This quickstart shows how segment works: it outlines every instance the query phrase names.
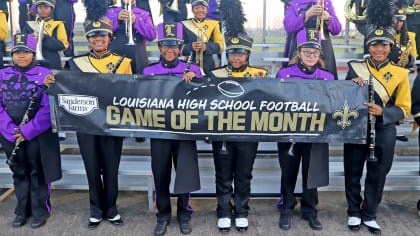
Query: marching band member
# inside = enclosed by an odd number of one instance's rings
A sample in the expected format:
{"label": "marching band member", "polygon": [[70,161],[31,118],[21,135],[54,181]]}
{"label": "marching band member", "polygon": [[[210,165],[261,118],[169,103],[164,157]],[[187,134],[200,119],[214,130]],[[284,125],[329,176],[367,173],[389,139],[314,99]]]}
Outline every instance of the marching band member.
{"label": "marching band member", "polygon": [[[90,209],[90,217],[88,225],[88,229],[94,229],[101,223],[104,218],[114,225],[119,226],[123,223],[118,211],[116,203],[118,195],[118,173],[121,156],[123,141],[123,137],[93,135],[77,132],[77,139],[86,171],[89,187]],[[67,63],[66,67],[71,71],[76,71],[96,73],[104,73],[131,74],[131,60],[110,52],[109,47],[112,35],[112,30],[113,26],[111,21],[104,17],[107,10],[107,6],[103,0],[85,0],[85,4],[87,9],[87,20],[84,25],[85,31],[85,35],[92,49],[88,54],[74,57]],[[55,78],[48,78],[45,82],[46,84],[55,83]]]}
{"label": "marching band member", "polygon": [[[325,62],[326,70],[334,75],[335,79],[338,79],[335,58],[330,35],[338,35],[341,31],[342,27],[337,17],[331,0],[291,0],[289,3],[284,19],[284,27],[288,34],[286,43],[284,56],[290,59],[295,56],[297,45],[296,39],[298,32],[305,28],[316,28],[321,31],[320,28],[322,24],[317,20],[323,16],[323,24],[324,32],[320,33],[326,37],[322,39],[322,58]],[[321,8],[323,4],[325,8]]]}
{"label": "marching band member", "polygon": [[[388,0],[370,0],[368,7],[368,21],[371,25],[367,31],[366,40],[370,55],[365,61],[349,61],[349,69],[346,79],[351,79],[363,87],[365,81],[372,80],[374,91],[374,102],[365,103],[368,108],[369,114],[377,118],[370,121],[368,127],[374,128],[376,133],[371,133],[366,144],[344,144],[344,163],[346,196],[348,207],[348,227],[354,231],[359,231],[361,223],[367,226],[370,232],[374,234],[380,234],[381,230],[376,221],[376,210],[382,198],[386,177],[391,168],[394,155],[394,150],[396,139],[396,132],[395,123],[407,117],[410,113],[411,106],[410,87],[408,78],[409,70],[390,63],[389,56],[392,46],[395,41],[395,33],[392,27],[392,20],[391,5]],[[360,197],[361,187],[360,182],[366,160],[367,169],[364,194],[364,198]],[[374,155],[377,158],[376,162],[369,152],[369,144],[373,146],[375,142]]]}
{"label": "marching band member", "polygon": [[[253,164],[256,157],[258,142],[244,142],[230,141],[226,142],[214,141],[212,143],[216,176],[216,185],[218,228],[222,232],[229,232],[231,225],[232,210],[235,218],[235,225],[237,230],[241,232],[248,230],[248,214],[249,208],[248,203],[250,196]],[[226,41],[228,61],[228,65],[211,71],[208,75],[212,78],[245,77],[265,77],[268,72],[264,69],[253,67],[248,64],[253,42],[253,38],[248,37],[243,27],[245,19],[240,0],[227,0],[220,3],[220,8],[226,31],[225,35]],[[231,201],[232,196],[234,199],[234,205],[232,208]],[[232,181],[234,184],[234,190],[232,186]]]}
{"label": "marching band member", "polygon": [[[316,162],[314,155],[324,155],[313,152],[313,146],[317,145],[324,148],[326,154],[323,159],[324,164],[328,165],[328,144],[296,143],[297,144],[285,143],[278,143],[278,148],[279,160],[281,168],[281,186],[282,202],[278,205],[281,215],[279,222],[279,227],[286,230],[290,229],[291,223],[291,217],[296,204],[297,204],[294,194],[300,163],[302,160],[302,176],[303,180],[302,184],[303,194],[301,202],[302,215],[304,219],[308,221],[311,228],[317,230],[321,230],[322,226],[317,217],[317,211],[318,197],[317,188],[309,188],[308,181],[310,162]],[[321,57],[321,39],[319,31],[315,29],[301,30],[297,35],[297,54],[290,62],[291,66],[280,70],[277,75],[277,78],[292,79],[311,79],[334,80],[334,76],[330,73],[324,70],[324,63]]]}
{"label": "marching band member", "polygon": [[64,55],[68,57],[70,57],[74,56],[74,46],[73,42],[74,32],[74,26],[75,20],[76,18],[74,9],[74,5],[79,0],[56,0],[56,4],[54,5],[58,6],[54,9],[53,15],[53,19],[57,21],[63,21],[64,23],[65,28],[67,36],[67,40],[69,44],[68,48],[64,51]]}
{"label": "marching band member", "polygon": [[[151,142],[152,170],[154,179],[156,195],[157,221],[154,232],[155,236],[164,235],[171,220],[170,186],[171,178],[172,163],[173,161],[176,172],[174,191],[178,196],[177,207],[177,217],[182,235],[191,233],[190,220],[192,216],[193,210],[189,205],[190,195],[189,193],[200,189],[200,184],[196,143],[194,140],[172,140],[151,138]],[[161,54],[160,61],[150,65],[144,69],[144,75],[168,75],[182,77],[184,81],[189,82],[194,78],[201,78],[203,77],[198,66],[181,61],[178,59],[183,44],[182,23],[167,22],[158,25],[158,44]],[[185,70],[189,67],[188,72]]]}
{"label": "marching band member", "polygon": [[39,29],[38,29],[42,20],[44,20],[44,26],[42,34],[42,53],[51,69],[61,70],[62,68],[59,52],[68,48],[69,44],[68,44],[66,31],[64,25],[63,21],[56,21],[51,18],[51,16],[55,7],[55,0],[35,0],[36,9],[39,17],[36,21],[28,21],[25,26],[22,32],[28,34],[32,34],[36,37],[38,37]]}
{"label": "marching band member", "polygon": [[[417,11],[411,14],[408,14],[407,17],[406,21],[408,29],[408,31],[412,32],[416,34],[416,39],[415,37],[416,43],[416,44],[420,43],[420,0],[408,0],[409,4],[409,6],[414,7],[418,10]],[[420,55],[420,45],[416,45],[417,53],[417,55]]]}
{"label": "marching band member", "polygon": [[[156,38],[156,33],[151,19],[148,12],[136,7],[135,0],[121,0],[121,7],[117,8],[112,8],[108,10],[107,16],[113,23],[113,39],[110,47],[111,51],[132,59],[132,65],[133,73],[137,74],[141,74],[144,68],[148,63],[148,59],[146,49],[145,40],[152,41]],[[126,25],[130,23],[128,8],[128,1],[131,1],[132,8],[131,17],[131,21],[132,25],[130,30]],[[132,37],[134,45],[127,45],[130,39],[129,30],[132,32]]]}
{"label": "marching band member", "polygon": [[392,49],[390,57],[391,61],[400,66],[408,68],[408,69],[412,67],[417,57],[416,40],[416,34],[408,31],[407,27],[406,18],[406,9],[405,0],[400,0],[395,3],[397,5],[397,9],[394,10],[394,15],[392,28],[397,32],[396,39],[396,44]]}
{"label": "marching band member", "polygon": [[220,30],[219,21],[207,19],[206,16],[208,12],[208,0],[192,0],[192,11],[194,15],[193,19],[186,20],[181,23],[184,25],[184,48],[182,51],[182,56],[188,56],[193,52],[193,61],[197,63],[204,72],[206,74],[216,67],[215,62],[213,58],[213,54],[217,54],[223,52],[224,48],[223,38]]}
{"label": "marching band member", "polygon": [[13,66],[0,70],[1,87],[0,108],[0,141],[7,155],[10,167],[13,173],[13,180],[17,202],[15,210],[16,217],[12,225],[18,227],[25,225],[28,217],[33,216],[31,227],[36,228],[40,227],[46,223],[51,211],[50,196],[50,183],[61,178],[61,167],[59,143],[57,135],[51,132],[51,125],[48,95],[42,92],[43,80],[51,75],[51,71],[44,67],[38,66],[35,60],[36,40],[32,35],[24,34],[16,34],[12,39],[12,53]]}

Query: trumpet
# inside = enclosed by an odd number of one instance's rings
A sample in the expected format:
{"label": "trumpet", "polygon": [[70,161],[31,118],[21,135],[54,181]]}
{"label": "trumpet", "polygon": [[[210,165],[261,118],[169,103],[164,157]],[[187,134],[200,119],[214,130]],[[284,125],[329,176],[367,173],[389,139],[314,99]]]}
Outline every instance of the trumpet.
{"label": "trumpet", "polygon": [[361,23],[365,20],[367,15],[366,6],[365,0],[361,0],[361,2],[359,6],[355,0],[346,0],[344,10],[345,10],[344,15],[347,20],[356,24]]}
{"label": "trumpet", "polygon": [[203,60],[204,54],[203,47],[202,49],[204,42],[205,44],[204,37],[204,33],[202,29],[200,29],[200,22],[198,25],[197,42],[198,42],[200,46],[200,50],[196,53],[196,64],[199,65],[200,69],[203,70]]}
{"label": "trumpet", "polygon": [[129,38],[129,40],[127,44],[125,45],[135,45],[135,43],[133,39],[132,20],[132,16],[131,18],[132,12],[132,1],[130,0],[128,2],[128,4],[126,4],[126,10],[128,11],[129,15],[129,19],[125,21],[126,25],[126,34]]}
{"label": "trumpet", "polygon": [[398,66],[405,67],[409,64],[410,60],[410,52],[412,48],[411,41],[409,40],[407,44],[408,45],[401,45],[400,47],[401,53],[399,61],[397,63]]}
{"label": "trumpet", "polygon": [[[35,59],[39,61],[41,61],[45,60],[42,53],[42,36],[44,29],[44,20],[42,20],[41,19],[40,24],[39,23],[37,28],[36,26],[37,31],[35,34],[37,38],[36,52]],[[35,21],[37,24],[38,20],[38,15],[37,18]]]}
{"label": "trumpet", "polygon": [[320,17],[319,15],[317,18],[317,28],[321,33],[321,39],[324,40],[325,40],[324,29],[324,24],[325,8],[325,1],[323,0],[318,0],[317,3],[318,6],[319,4],[322,8],[322,12]]}

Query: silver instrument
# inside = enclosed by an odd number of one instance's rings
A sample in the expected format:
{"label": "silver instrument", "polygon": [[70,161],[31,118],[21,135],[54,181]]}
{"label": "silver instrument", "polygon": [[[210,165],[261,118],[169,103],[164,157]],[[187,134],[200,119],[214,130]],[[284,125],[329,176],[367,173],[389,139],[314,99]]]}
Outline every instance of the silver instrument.
{"label": "silver instrument", "polygon": [[131,18],[132,12],[132,4],[131,0],[129,0],[128,4],[126,4],[126,7],[129,14],[129,18],[130,19],[126,20],[126,34],[128,35],[129,39],[128,43],[125,45],[136,45],[133,39],[132,20],[132,16]]}
{"label": "silver instrument", "polygon": [[37,39],[36,52],[35,59],[39,61],[41,61],[45,60],[45,59],[42,54],[42,36],[44,29],[44,20],[41,20],[39,25],[37,23],[38,21],[38,15],[37,18],[35,21],[36,24],[38,25],[38,27],[36,27],[37,31],[35,35],[36,35]]}

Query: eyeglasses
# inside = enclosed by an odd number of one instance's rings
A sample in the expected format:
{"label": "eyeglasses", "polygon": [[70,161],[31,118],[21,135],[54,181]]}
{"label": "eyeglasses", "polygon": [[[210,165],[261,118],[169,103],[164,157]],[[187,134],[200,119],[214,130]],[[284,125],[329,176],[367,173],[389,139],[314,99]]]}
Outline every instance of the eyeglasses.
{"label": "eyeglasses", "polygon": [[169,50],[170,49],[175,50],[179,49],[179,46],[177,45],[163,45],[160,47],[164,50]]}
{"label": "eyeglasses", "polygon": [[310,51],[302,50],[302,54],[303,52],[304,56],[309,57],[313,56],[314,57],[319,57],[320,55],[320,51]]}
{"label": "eyeglasses", "polygon": [[228,54],[229,58],[237,58],[246,57],[247,55],[247,53],[245,52],[241,52],[239,53],[230,53]]}

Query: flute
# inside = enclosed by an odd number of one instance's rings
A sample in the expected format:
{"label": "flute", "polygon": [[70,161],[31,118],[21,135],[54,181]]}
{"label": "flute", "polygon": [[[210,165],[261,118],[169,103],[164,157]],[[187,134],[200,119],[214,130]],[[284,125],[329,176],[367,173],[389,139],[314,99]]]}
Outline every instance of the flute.
{"label": "flute", "polygon": [[[376,134],[375,126],[376,122],[376,118],[374,115],[370,114],[369,114],[370,134],[369,153],[368,158],[367,156],[367,161],[372,162],[377,162],[377,158],[375,156],[374,150],[375,146]],[[375,103],[374,96],[374,92],[373,77],[374,76],[370,75],[369,80],[369,103],[373,104]]]}

